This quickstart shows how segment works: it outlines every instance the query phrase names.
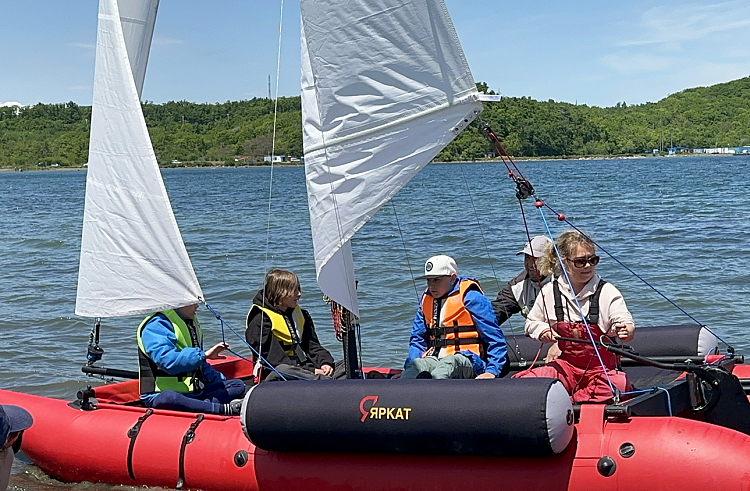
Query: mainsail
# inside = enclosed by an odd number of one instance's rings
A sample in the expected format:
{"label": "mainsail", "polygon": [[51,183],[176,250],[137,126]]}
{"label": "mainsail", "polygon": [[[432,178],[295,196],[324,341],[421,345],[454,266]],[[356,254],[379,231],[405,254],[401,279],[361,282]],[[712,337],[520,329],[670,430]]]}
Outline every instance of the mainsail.
{"label": "mainsail", "polygon": [[472,121],[482,109],[477,90],[443,0],[350,0],[344,4],[335,0],[301,0],[302,28],[302,102],[303,136],[310,216],[318,282],[322,291],[337,302],[359,316],[350,238],[425,165]]}
{"label": "mainsail", "polygon": [[90,144],[76,308],[76,315],[95,317],[118,316],[145,313],[197,303],[202,297],[202,292],[184,245],[164,186],[142,112],[139,94],[143,81],[158,0],[100,0]]}

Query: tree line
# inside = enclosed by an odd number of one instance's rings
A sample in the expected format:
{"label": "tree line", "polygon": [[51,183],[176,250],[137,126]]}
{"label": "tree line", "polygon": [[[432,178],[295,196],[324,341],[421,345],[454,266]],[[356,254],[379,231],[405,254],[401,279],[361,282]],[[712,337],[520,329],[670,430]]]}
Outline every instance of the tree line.
{"label": "tree line", "polygon": [[[737,80],[712,86],[689,89],[670,95],[659,102],[631,105],[624,102],[605,108],[552,101],[539,101],[526,97],[504,97],[501,102],[487,103],[481,117],[501,139],[508,152],[516,157],[564,157],[633,155],[674,146],[690,147],[741,146],[750,144],[750,76]],[[231,165],[262,162],[265,155],[303,156],[300,97],[283,97],[275,101],[261,98],[213,104],[198,104],[185,101],[175,101],[159,104],[144,102],[142,107],[159,165],[168,166],[174,161],[196,165],[222,163]],[[58,104],[38,104],[33,106],[0,108],[0,168],[34,168],[41,163],[66,167],[81,167],[87,161],[91,108],[70,102]],[[479,123],[475,122],[435,158],[439,161],[468,161],[486,158],[493,151],[481,133]],[[274,107],[278,107],[275,141],[273,137]],[[486,83],[478,83],[479,91],[494,93]]]}

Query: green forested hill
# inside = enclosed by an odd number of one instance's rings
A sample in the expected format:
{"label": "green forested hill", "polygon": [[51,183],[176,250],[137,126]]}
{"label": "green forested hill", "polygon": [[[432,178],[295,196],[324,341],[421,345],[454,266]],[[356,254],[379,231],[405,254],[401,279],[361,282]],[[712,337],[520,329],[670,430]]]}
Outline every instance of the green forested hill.
{"label": "green forested hill", "polygon": [[[635,105],[620,103],[613,107],[602,108],[551,101],[543,102],[524,97],[506,97],[500,102],[486,104],[482,117],[502,139],[507,150],[514,156],[569,156],[634,154],[657,148],[672,146],[698,147],[750,145],[750,76],[727,83],[691,89],[673,94],[658,102]],[[219,104],[197,104],[184,101],[161,104],[144,103],[143,108],[159,164],[168,165],[174,160],[185,162],[234,162],[239,156],[259,162],[271,152],[274,102],[266,98]],[[32,168],[40,162],[67,167],[80,167],[86,162],[91,108],[69,103],[61,104],[41,104],[20,108],[0,107],[0,168]],[[278,99],[278,110],[275,153],[297,157],[302,157],[300,97]],[[482,159],[490,149],[475,123],[441,153],[437,161]],[[479,83],[480,90],[487,91],[487,84]]]}
{"label": "green forested hill", "polygon": [[[632,154],[672,146],[681,146],[693,148],[723,146],[741,146],[750,144],[750,76],[737,80],[712,86],[689,89],[673,94],[658,102],[635,105],[620,103],[613,107],[603,108],[550,101],[542,102],[527,98],[503,98],[502,102],[486,104],[482,117],[502,140],[509,153],[515,156],[571,156]],[[440,155],[441,160],[477,158],[478,150],[487,148],[477,126],[473,125]],[[480,90],[487,88],[479,83]]]}

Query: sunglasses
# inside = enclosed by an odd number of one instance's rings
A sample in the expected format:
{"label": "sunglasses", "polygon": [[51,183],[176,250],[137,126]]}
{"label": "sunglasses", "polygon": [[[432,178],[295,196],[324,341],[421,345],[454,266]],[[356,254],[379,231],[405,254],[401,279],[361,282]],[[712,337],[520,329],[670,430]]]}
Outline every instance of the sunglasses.
{"label": "sunglasses", "polygon": [[576,268],[582,268],[589,264],[595,266],[599,263],[600,257],[596,255],[581,257],[577,257],[570,260]]}

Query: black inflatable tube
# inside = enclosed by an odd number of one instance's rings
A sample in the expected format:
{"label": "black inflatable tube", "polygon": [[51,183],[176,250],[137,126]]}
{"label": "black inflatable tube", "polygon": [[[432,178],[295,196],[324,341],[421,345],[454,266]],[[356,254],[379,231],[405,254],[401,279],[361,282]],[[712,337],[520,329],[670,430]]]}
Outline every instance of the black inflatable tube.
{"label": "black inflatable tube", "polygon": [[258,447],[269,451],[292,452],[393,453],[449,455],[540,456],[562,452],[571,440],[573,432],[573,412],[568,393],[556,379],[523,379],[465,380],[355,380],[263,383],[253,387],[245,399],[241,417],[246,436]]}

